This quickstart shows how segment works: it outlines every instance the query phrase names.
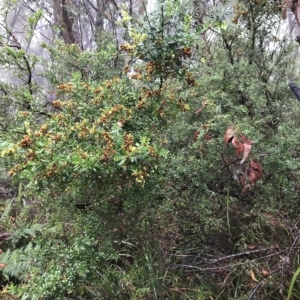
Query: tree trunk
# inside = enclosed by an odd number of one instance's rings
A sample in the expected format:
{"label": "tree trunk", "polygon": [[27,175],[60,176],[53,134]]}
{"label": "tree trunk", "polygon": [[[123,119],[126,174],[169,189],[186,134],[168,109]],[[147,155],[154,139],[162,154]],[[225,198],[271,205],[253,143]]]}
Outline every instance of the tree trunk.
{"label": "tree trunk", "polygon": [[60,29],[60,33],[63,38],[65,43],[68,44],[74,44],[78,42],[76,39],[74,32],[74,18],[71,13],[69,8],[71,7],[72,3],[70,0],[52,0],[53,6],[54,18],[55,22],[58,26]]}

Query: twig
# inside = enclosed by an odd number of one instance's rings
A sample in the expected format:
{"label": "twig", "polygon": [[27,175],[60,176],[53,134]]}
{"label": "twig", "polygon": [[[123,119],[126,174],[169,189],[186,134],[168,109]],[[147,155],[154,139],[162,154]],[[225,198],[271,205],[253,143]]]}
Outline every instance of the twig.
{"label": "twig", "polygon": [[219,258],[220,259],[211,259],[211,262],[215,263],[220,261],[229,259],[239,257],[245,255],[253,254],[254,253],[261,252],[269,250],[272,250],[276,247],[268,247],[270,248],[266,248],[253,250],[248,251],[234,254]]}
{"label": "twig", "polygon": [[[27,57],[25,53],[24,53],[22,57],[25,63],[28,74],[27,83],[30,95],[33,95],[32,79],[33,77],[32,69],[29,62]],[[5,45],[11,48],[13,47],[18,49],[19,51],[23,49],[22,48],[21,45],[17,39],[14,35],[8,28],[4,27],[7,32],[11,37],[16,44],[16,45],[11,44],[7,44]],[[31,109],[31,105],[29,101],[26,101],[27,108],[30,110]],[[23,70],[23,68],[18,64],[21,70]],[[1,46],[6,46],[2,43],[0,43]]]}
{"label": "twig", "polygon": [[10,236],[11,234],[7,232],[0,234],[0,239],[4,239]]}
{"label": "twig", "polygon": [[[200,271],[210,271],[217,270],[234,268],[235,267],[244,265],[247,263],[254,263],[261,260],[274,256],[278,255],[285,252],[285,251],[290,248],[286,248],[282,250],[281,251],[264,256],[259,258],[238,263],[224,266],[211,267],[207,268],[201,268],[196,266],[181,264],[175,266],[175,268],[180,267],[185,267],[193,269],[196,269]],[[215,260],[214,263],[227,258],[231,257],[231,256],[227,256],[226,258],[224,257],[219,260]],[[232,256],[237,256],[238,255],[234,255]],[[243,254],[245,254],[244,252]]]}

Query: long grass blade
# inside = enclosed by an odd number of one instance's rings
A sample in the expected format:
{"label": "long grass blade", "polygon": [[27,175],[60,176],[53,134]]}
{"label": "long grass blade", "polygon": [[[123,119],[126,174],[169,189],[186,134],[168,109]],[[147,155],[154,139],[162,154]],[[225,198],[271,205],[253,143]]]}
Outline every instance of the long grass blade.
{"label": "long grass blade", "polygon": [[289,289],[289,291],[288,295],[287,300],[291,300],[289,299],[291,298],[294,285],[297,278],[300,273],[300,268],[298,268],[294,274],[291,281]]}

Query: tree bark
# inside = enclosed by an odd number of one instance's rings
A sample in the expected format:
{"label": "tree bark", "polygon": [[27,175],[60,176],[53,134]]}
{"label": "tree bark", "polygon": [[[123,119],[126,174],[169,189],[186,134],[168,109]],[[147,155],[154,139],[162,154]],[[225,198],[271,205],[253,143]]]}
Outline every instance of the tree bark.
{"label": "tree bark", "polygon": [[71,12],[70,11],[70,7],[72,6],[72,2],[69,0],[52,0],[53,6],[54,18],[55,22],[58,26],[60,29],[60,33],[63,39],[66,44],[73,44],[78,43],[74,31],[74,17],[73,17]]}

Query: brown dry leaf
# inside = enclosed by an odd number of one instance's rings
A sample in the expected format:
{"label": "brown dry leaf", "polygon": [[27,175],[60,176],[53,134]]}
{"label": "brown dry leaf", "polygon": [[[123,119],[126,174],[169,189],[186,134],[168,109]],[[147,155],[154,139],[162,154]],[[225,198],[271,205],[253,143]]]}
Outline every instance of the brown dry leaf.
{"label": "brown dry leaf", "polygon": [[252,170],[252,172],[251,170],[248,176],[248,178],[251,184],[254,185],[261,177],[261,175],[257,172]]}
{"label": "brown dry leaf", "polygon": [[199,114],[203,109],[205,109],[208,104],[207,102],[202,102],[202,106],[195,111],[195,114]]}
{"label": "brown dry leaf", "polygon": [[239,143],[239,146],[236,150],[236,155],[239,156],[244,152],[244,145],[241,143]]}
{"label": "brown dry leaf", "polygon": [[279,220],[277,219],[276,215],[275,215],[268,213],[263,213],[263,215],[267,218],[270,223],[270,224],[274,225],[279,226],[281,225]]}
{"label": "brown dry leaf", "polygon": [[198,130],[196,131],[195,132],[193,136],[193,142],[196,142],[198,136],[200,131]]}
{"label": "brown dry leaf", "polygon": [[262,269],[262,275],[266,277],[267,277],[271,274],[269,272],[264,269]]}
{"label": "brown dry leaf", "polygon": [[228,142],[229,144],[230,140],[231,142],[234,136],[234,130],[232,128],[228,128],[225,133],[225,137],[224,141],[226,145]]}
{"label": "brown dry leaf", "polygon": [[210,135],[206,134],[204,134],[204,139],[207,140],[212,140],[212,137]]}
{"label": "brown dry leaf", "polygon": [[4,253],[3,252],[2,248],[1,250],[0,248],[0,254]]}
{"label": "brown dry leaf", "polygon": [[239,179],[240,184],[243,186],[245,185],[245,182],[246,178],[245,174],[242,174]]}
{"label": "brown dry leaf", "polygon": [[251,288],[253,288],[253,287],[255,283],[253,280],[251,280],[248,282],[248,286]]}
{"label": "brown dry leaf", "polygon": [[6,264],[1,263],[0,265],[0,269],[2,269],[6,267]]}
{"label": "brown dry leaf", "polygon": [[256,247],[256,245],[248,245],[247,248],[251,250],[255,249]]}
{"label": "brown dry leaf", "polygon": [[204,109],[201,107],[199,108],[195,111],[195,114],[198,114]]}
{"label": "brown dry leaf", "polygon": [[244,144],[244,152],[243,157],[240,163],[241,164],[245,163],[244,162],[247,158],[251,150],[251,146],[252,148],[251,144]]}
{"label": "brown dry leaf", "polygon": [[251,145],[255,143],[255,142],[249,139],[244,135],[241,135],[241,140],[242,138],[243,143],[251,144]]}
{"label": "brown dry leaf", "polygon": [[235,137],[233,137],[231,141],[233,146],[236,148],[237,146],[238,148],[239,140]]}
{"label": "brown dry leaf", "polygon": [[262,175],[262,168],[260,163],[255,159],[250,159],[250,166],[261,175]]}
{"label": "brown dry leaf", "polygon": [[233,145],[236,149],[236,155],[239,156],[244,152],[244,144],[237,139],[238,138],[233,137],[232,142]]}
{"label": "brown dry leaf", "polygon": [[242,191],[241,195],[242,193],[242,195],[248,190],[251,185],[249,184],[247,184],[243,187]]}
{"label": "brown dry leaf", "polygon": [[251,150],[252,145],[254,142],[246,137],[247,136],[242,135],[241,137],[244,144],[244,152],[242,162],[241,160],[240,164],[244,163],[244,162],[247,158]]}
{"label": "brown dry leaf", "polygon": [[[200,130],[198,130],[194,132],[193,137],[193,142],[197,142],[196,141],[200,132]],[[204,139],[207,140],[212,140],[212,137],[208,134],[204,133],[206,134],[203,134]],[[203,124],[202,129],[207,130],[208,128],[205,124],[204,126]]]}
{"label": "brown dry leaf", "polygon": [[244,148],[240,148],[235,150],[237,151],[235,153],[237,157],[241,157],[240,156],[241,153],[242,155]]}
{"label": "brown dry leaf", "polygon": [[250,160],[250,164],[248,168],[247,169],[247,175],[250,182],[253,186],[262,176],[262,169],[260,164],[255,160]]}
{"label": "brown dry leaf", "polygon": [[263,214],[266,218],[273,219],[274,217],[272,214],[268,213],[263,213]]}
{"label": "brown dry leaf", "polygon": [[255,276],[254,272],[251,268],[250,273],[251,279],[256,282],[258,282],[258,281]]}

